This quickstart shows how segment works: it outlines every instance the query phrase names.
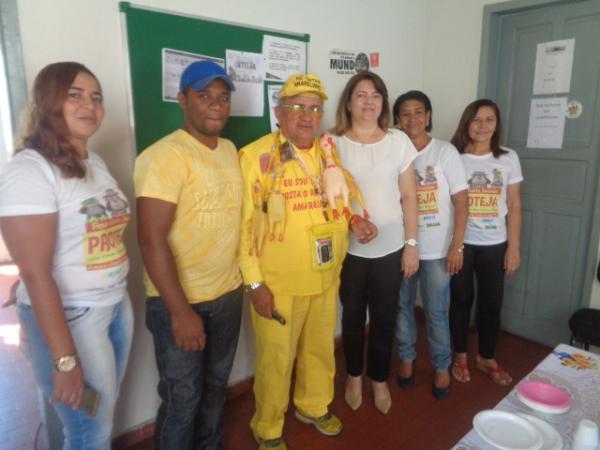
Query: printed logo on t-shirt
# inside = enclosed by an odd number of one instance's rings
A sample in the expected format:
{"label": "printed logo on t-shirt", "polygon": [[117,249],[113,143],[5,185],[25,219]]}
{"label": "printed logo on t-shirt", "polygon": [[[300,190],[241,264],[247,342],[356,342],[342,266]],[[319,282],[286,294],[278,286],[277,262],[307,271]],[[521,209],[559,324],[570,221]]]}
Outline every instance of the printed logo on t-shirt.
{"label": "printed logo on t-shirt", "polygon": [[419,221],[420,228],[424,227],[428,228],[435,227],[439,227],[440,223],[438,219],[439,207],[439,198],[438,181],[435,174],[435,170],[433,166],[426,166],[423,176],[415,169],[417,181],[417,194]]}
{"label": "printed logo on t-shirt", "polygon": [[123,241],[122,234],[129,220],[130,213],[127,201],[120,196],[119,192],[112,189],[107,189],[103,197],[104,203],[96,197],[92,197],[83,201],[79,212],[86,215],[86,229],[83,237],[84,247],[84,256],[87,270],[98,270],[118,266],[127,259],[127,253]]}
{"label": "printed logo on t-shirt", "polygon": [[495,229],[498,227],[492,223],[492,219],[499,218],[499,203],[501,196],[501,189],[503,185],[503,177],[501,171],[497,169],[493,169],[491,178],[483,171],[474,171],[468,182],[469,187],[468,194],[468,211],[470,217],[483,219],[486,223],[488,218],[490,223],[484,227],[487,229]]}

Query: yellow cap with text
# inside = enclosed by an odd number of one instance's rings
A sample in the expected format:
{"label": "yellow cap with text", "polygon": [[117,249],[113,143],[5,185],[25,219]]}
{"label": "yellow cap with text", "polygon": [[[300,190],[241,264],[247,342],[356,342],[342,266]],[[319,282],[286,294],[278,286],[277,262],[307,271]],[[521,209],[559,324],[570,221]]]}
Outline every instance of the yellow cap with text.
{"label": "yellow cap with text", "polygon": [[323,100],[327,100],[327,96],[325,93],[323,85],[320,79],[315,75],[311,73],[299,73],[289,77],[284,84],[280,92],[279,97],[281,98],[299,96],[308,96],[310,97],[315,96],[320,98]]}

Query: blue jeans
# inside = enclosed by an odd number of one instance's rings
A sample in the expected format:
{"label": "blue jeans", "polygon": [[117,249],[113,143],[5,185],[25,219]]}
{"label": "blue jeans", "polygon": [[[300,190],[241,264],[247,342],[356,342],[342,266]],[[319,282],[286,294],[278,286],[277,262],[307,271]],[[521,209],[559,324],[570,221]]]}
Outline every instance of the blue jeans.
{"label": "blue jeans", "polygon": [[[94,389],[101,395],[96,415],[92,417],[79,410],[75,410],[61,403],[52,404],[63,426],[64,442],[64,450],[101,450],[110,449],[114,410],[130,350],[133,330],[133,316],[129,297],[124,290],[123,301],[114,305],[97,307],[65,307],[64,312],[77,350],[77,354],[83,371],[85,385]],[[31,306],[18,304],[17,312],[22,328],[22,343],[24,351],[29,359],[37,382],[47,399],[51,396],[53,388],[53,370],[52,359]]]}
{"label": "blue jeans", "polygon": [[225,401],[226,388],[233,362],[240,330],[242,306],[242,286],[214,300],[190,305],[203,320],[206,336],[206,345],[203,351],[193,352],[183,350],[176,346],[172,331],[170,314],[161,297],[149,297],[147,302],[146,325],[153,335],[159,376],[158,392],[162,401],[157,414],[155,433],[155,446],[157,450],[222,449],[222,419]]}
{"label": "blue jeans", "polygon": [[404,361],[413,361],[416,357],[415,345],[417,338],[417,330],[414,312],[418,280],[420,279],[420,291],[426,320],[429,348],[433,366],[436,371],[446,371],[451,361],[451,346],[449,326],[449,290],[450,276],[446,270],[446,258],[434,260],[420,260],[418,272],[410,278],[404,279],[400,290],[399,305],[396,328],[396,335],[399,358]]}

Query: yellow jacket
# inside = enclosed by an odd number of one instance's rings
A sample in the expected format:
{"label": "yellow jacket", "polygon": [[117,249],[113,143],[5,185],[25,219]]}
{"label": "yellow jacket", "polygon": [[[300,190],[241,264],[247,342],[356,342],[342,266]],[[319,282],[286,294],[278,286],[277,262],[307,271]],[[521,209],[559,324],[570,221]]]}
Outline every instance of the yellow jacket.
{"label": "yellow jacket", "polygon": [[[267,173],[271,152],[278,152],[279,140],[279,133],[275,132],[265,136],[243,148],[240,152],[240,162],[244,187],[242,206],[240,245],[238,252],[240,267],[245,283],[264,281],[273,293],[283,295],[296,295],[301,296],[318,294],[330,287],[337,281],[348,246],[348,222],[343,216],[337,220],[326,221],[321,203],[320,196],[316,193],[311,179],[296,160],[290,160],[282,163],[285,169],[280,185],[281,191],[285,199],[285,212],[286,220],[283,241],[278,240],[278,228],[274,239],[265,238],[260,256],[250,255],[252,236],[252,217],[255,206],[253,198],[253,187],[256,182],[261,183],[267,192],[263,198],[268,199],[268,192],[272,187],[274,175],[273,168]],[[326,269],[315,269],[315,248],[317,243],[314,234],[315,225],[327,224],[332,238],[334,252],[333,263]],[[300,150],[302,157],[312,174],[319,176],[323,168],[322,160],[318,155],[316,142],[310,150]]]}

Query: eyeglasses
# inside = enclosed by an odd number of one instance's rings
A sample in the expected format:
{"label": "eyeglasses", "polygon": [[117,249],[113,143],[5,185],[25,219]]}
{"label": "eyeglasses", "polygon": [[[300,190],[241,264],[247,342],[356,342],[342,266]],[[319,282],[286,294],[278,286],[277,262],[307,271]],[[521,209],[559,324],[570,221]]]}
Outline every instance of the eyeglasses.
{"label": "eyeglasses", "polygon": [[290,103],[292,104],[285,104],[281,106],[285,107],[292,113],[296,115],[301,115],[305,113],[315,117],[320,117],[323,113],[323,107],[320,105],[314,105],[308,106],[301,104]]}

